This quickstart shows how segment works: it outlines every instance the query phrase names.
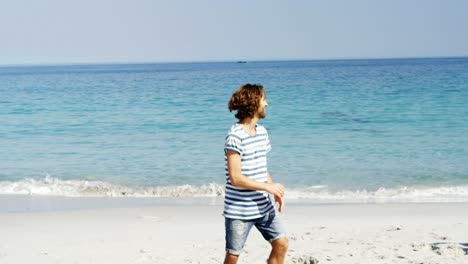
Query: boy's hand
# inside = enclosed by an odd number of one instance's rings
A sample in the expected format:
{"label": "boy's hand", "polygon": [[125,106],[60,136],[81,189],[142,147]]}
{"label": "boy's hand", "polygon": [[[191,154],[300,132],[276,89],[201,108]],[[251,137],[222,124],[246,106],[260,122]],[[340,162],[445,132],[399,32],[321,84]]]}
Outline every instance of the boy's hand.
{"label": "boy's hand", "polygon": [[281,196],[276,196],[275,194],[274,199],[275,199],[275,203],[277,202],[279,205],[278,211],[281,213],[283,211],[284,205],[284,198]]}
{"label": "boy's hand", "polygon": [[278,183],[270,183],[269,182],[267,191],[275,196],[278,196],[283,197],[285,189],[283,185]]}

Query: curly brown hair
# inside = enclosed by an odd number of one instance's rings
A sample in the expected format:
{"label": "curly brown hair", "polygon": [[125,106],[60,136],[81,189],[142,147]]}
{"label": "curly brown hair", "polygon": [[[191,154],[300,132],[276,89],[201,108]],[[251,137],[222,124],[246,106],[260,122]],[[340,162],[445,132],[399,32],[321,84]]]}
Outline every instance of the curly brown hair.
{"label": "curly brown hair", "polygon": [[235,117],[241,121],[246,118],[253,118],[259,107],[261,98],[265,95],[264,88],[261,84],[253,84],[247,83],[240,86],[232,95],[228,105],[230,112],[237,110]]}

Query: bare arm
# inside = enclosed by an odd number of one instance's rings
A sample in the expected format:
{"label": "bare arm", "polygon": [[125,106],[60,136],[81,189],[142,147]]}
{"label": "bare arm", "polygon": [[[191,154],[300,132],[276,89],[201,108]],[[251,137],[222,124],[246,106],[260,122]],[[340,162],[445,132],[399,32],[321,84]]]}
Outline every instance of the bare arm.
{"label": "bare arm", "polygon": [[268,173],[268,183],[260,182],[251,179],[243,175],[241,171],[241,159],[239,153],[235,152],[236,151],[227,150],[227,162],[228,168],[229,178],[232,184],[237,187],[254,190],[262,191],[266,191],[274,195],[274,196],[278,196],[282,197],[284,193],[284,187],[278,183],[274,183],[271,181],[271,177]]}

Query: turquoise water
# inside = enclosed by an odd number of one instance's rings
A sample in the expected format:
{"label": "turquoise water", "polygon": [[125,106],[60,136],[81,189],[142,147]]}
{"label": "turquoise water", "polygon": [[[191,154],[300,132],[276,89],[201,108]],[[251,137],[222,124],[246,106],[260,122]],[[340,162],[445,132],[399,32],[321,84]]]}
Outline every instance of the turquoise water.
{"label": "turquoise water", "polygon": [[147,190],[154,194],[156,188],[180,188],[186,184],[193,188],[210,185],[209,189],[220,190],[224,181],[224,162],[223,145],[226,132],[236,120],[226,107],[230,94],[241,84],[247,82],[261,83],[266,87],[269,105],[266,119],[260,122],[268,129],[273,149],[269,156],[269,169],[275,180],[283,183],[300,197],[307,196],[310,192],[353,196],[381,192],[385,190],[415,190],[446,192],[450,195],[468,195],[468,58],[433,59],[252,62],[243,64],[233,63],[171,63],[163,64],[0,67],[0,193],[49,193],[63,195],[79,193],[78,186],[93,183],[98,185],[86,189],[119,188]]}

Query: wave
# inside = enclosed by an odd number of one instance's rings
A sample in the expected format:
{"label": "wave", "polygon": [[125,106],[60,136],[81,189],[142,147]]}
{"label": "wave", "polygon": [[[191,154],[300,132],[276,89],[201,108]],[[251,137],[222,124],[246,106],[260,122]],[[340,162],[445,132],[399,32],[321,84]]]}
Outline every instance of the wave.
{"label": "wave", "polygon": [[47,176],[43,179],[38,180],[29,178],[16,181],[0,181],[0,194],[19,194],[34,195],[55,196],[78,197],[214,197],[224,195],[224,185],[211,184],[200,186],[185,185],[175,186],[154,187],[134,188],[109,183],[101,181],[73,180],[64,180]]}
{"label": "wave", "polygon": [[[224,196],[224,185],[220,184],[212,183],[200,186],[190,185],[147,187],[134,188],[125,186],[117,185],[101,181],[73,180],[64,180],[47,176],[43,179],[34,179],[28,178],[16,181],[0,181],[0,194],[7,195],[55,196],[74,197],[191,197],[220,197]],[[362,190],[346,190],[332,191],[325,185],[319,185],[299,188],[288,188],[284,199],[317,203],[378,203],[401,202],[407,203],[416,202],[468,202],[468,186],[418,187],[380,188],[374,191]]]}
{"label": "wave", "polygon": [[311,200],[318,203],[400,203],[455,202],[468,202],[468,185],[464,186],[453,186],[431,187],[409,187],[387,188],[380,188],[375,191],[363,190],[342,190],[333,192],[325,189],[319,190],[315,188],[305,188],[297,190],[292,190],[288,192],[287,198],[292,199],[304,199]]}

